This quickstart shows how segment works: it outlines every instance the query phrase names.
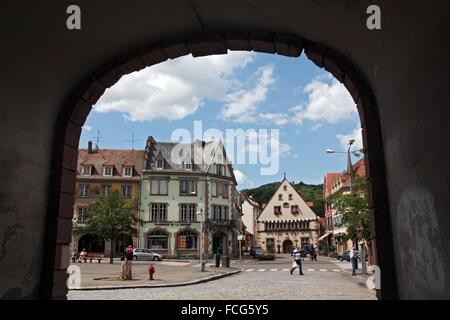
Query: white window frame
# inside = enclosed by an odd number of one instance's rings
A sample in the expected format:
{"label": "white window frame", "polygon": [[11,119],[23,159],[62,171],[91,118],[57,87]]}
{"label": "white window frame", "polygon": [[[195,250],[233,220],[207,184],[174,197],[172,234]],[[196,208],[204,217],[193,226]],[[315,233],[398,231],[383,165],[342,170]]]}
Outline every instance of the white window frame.
{"label": "white window frame", "polygon": [[167,221],[168,206],[167,203],[151,203],[150,206],[150,217],[149,217],[151,222],[163,222]]}
{"label": "white window frame", "polygon": [[[131,198],[132,196],[132,185],[128,184],[124,184],[123,186],[122,184],[122,196],[126,198]],[[129,190],[129,196],[128,194],[124,194],[124,190],[126,189]]]}
{"label": "white window frame", "polygon": [[102,196],[106,196],[108,193],[112,191],[112,185],[110,184],[102,184],[101,187],[100,191]]}
{"label": "white window frame", "polygon": [[[134,167],[132,166],[124,166],[123,171],[123,176],[126,177],[132,177],[133,173],[133,171]],[[131,170],[130,171],[130,174],[127,174],[127,169]]]}
{"label": "white window frame", "polygon": [[[156,162],[156,168],[159,170],[163,170],[164,168],[164,160],[162,159],[157,159]],[[161,162],[161,166],[159,166],[160,160]]]}
{"label": "white window frame", "polygon": [[[87,176],[91,176],[92,174],[92,165],[83,165],[81,169],[81,175]],[[86,169],[89,169],[87,174]]]}
{"label": "white window frame", "polygon": [[79,195],[81,197],[88,197],[89,195],[89,184],[84,183],[80,183],[79,186],[79,192],[80,190]]}
{"label": "white window frame", "polygon": [[[113,176],[114,167],[111,165],[105,165],[103,168],[103,176]],[[107,169],[110,169],[111,170],[110,174],[107,174]]]}
{"label": "white window frame", "polygon": [[[180,184],[179,182],[180,188],[180,196],[197,196],[197,180],[185,179],[180,179]],[[182,189],[183,184],[187,184],[185,185],[187,188],[187,193],[183,193]]]}
{"label": "white window frame", "polygon": [[180,221],[183,222],[195,222],[196,220],[197,204],[183,203],[181,204],[180,205]]}
{"label": "white window frame", "polygon": [[[88,208],[84,207],[78,207],[77,210],[77,224],[81,225],[85,225],[86,223],[86,218],[84,216],[84,211]],[[82,219],[79,218],[82,217]],[[81,216],[80,214],[81,211]]]}
{"label": "white window frame", "polygon": [[[164,179],[159,178],[155,179],[150,179],[150,195],[168,195],[169,191],[169,181],[168,179]],[[166,193],[161,193],[161,182],[164,181],[166,182]],[[158,190],[153,190],[153,181],[157,181],[158,186]]]}

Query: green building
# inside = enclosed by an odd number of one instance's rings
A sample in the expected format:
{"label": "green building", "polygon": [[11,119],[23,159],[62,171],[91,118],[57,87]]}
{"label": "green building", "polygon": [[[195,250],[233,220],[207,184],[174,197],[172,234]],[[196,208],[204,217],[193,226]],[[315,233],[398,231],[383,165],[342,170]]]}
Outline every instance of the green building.
{"label": "green building", "polygon": [[241,216],[236,180],[231,163],[227,159],[225,149],[221,141],[215,141],[207,142],[198,140],[189,144],[183,144],[168,142],[157,142],[150,136],[147,141],[145,150],[146,168],[142,171],[141,192],[141,218],[145,223],[141,226],[139,234],[140,246],[151,249],[167,257],[178,258],[186,257],[198,258],[203,250],[204,257],[210,257],[217,252],[223,255],[238,256],[237,236],[239,232],[239,220]]}

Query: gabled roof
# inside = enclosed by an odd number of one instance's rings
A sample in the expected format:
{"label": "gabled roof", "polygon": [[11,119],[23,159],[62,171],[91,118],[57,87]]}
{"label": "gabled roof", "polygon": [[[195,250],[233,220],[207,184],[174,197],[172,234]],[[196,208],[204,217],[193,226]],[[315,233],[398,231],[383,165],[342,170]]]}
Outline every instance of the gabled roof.
{"label": "gabled roof", "polygon": [[[285,177],[281,182],[275,193],[272,196],[270,200],[264,208],[258,218],[258,221],[271,221],[290,220],[295,221],[316,220],[318,217],[308,205],[305,201]],[[300,210],[300,214],[295,214],[291,213],[291,205],[297,205]],[[281,206],[282,215],[275,215],[273,211],[274,206]],[[283,201],[279,201],[277,195],[282,193],[283,197]],[[284,208],[283,203],[289,203],[289,208]],[[288,195],[292,193],[292,200],[289,200]],[[286,186],[286,190],[284,190],[284,186]]]}
{"label": "gabled roof", "polygon": [[240,193],[241,197],[241,200],[242,202],[245,201],[249,203],[252,206],[256,208],[259,208],[259,203],[254,199],[250,196],[243,192]]}
{"label": "gabled roof", "polygon": [[[205,141],[197,140],[193,143],[163,142],[156,141],[151,137],[148,138],[146,151],[148,154],[148,158],[145,170],[165,171],[186,172],[186,171],[183,165],[190,160],[192,167],[188,172],[209,173],[210,166],[215,163],[216,155],[220,150],[224,158],[222,163],[226,165],[235,184],[237,184],[231,163],[227,157],[225,149],[221,141]],[[156,168],[156,161],[161,158],[165,160],[165,165],[162,170]],[[203,159],[203,155],[211,150],[212,153],[206,162],[200,161],[197,157],[202,157],[199,159]]]}

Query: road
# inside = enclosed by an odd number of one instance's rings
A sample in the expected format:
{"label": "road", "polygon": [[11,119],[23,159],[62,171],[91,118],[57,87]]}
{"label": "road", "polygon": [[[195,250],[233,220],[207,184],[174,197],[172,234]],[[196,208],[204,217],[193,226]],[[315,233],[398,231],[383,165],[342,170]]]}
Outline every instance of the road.
{"label": "road", "polygon": [[[290,263],[289,259],[278,259],[274,261],[262,262],[254,261],[232,261],[232,268],[241,268],[242,272],[236,275],[213,281],[195,285],[180,287],[158,288],[82,291],[70,291],[67,298],[72,300],[111,299],[124,300],[128,299],[139,300],[167,300],[171,299],[214,300],[246,299],[251,300],[283,300],[352,299],[371,300],[376,299],[374,291],[367,289],[364,276],[351,276],[349,263],[339,263],[326,258],[319,257],[319,261],[303,261],[303,276],[299,275],[297,269],[292,276],[289,271]],[[189,266],[184,267],[197,268],[196,263],[194,262]]]}

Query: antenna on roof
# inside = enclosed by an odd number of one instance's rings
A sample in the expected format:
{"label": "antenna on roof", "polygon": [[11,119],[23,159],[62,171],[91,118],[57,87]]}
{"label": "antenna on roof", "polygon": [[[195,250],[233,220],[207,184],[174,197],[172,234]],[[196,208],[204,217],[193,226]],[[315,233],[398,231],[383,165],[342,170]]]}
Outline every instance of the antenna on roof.
{"label": "antenna on roof", "polygon": [[95,150],[98,151],[99,147],[99,142],[103,142],[106,140],[102,140],[100,139],[101,137],[100,132],[98,129],[97,136],[92,137],[96,140]]}
{"label": "antenna on roof", "polygon": [[131,140],[123,140],[126,142],[131,142],[131,149],[134,150],[134,142],[143,141],[142,139],[137,139],[139,140],[134,139],[134,133],[132,133],[132,135]]}

